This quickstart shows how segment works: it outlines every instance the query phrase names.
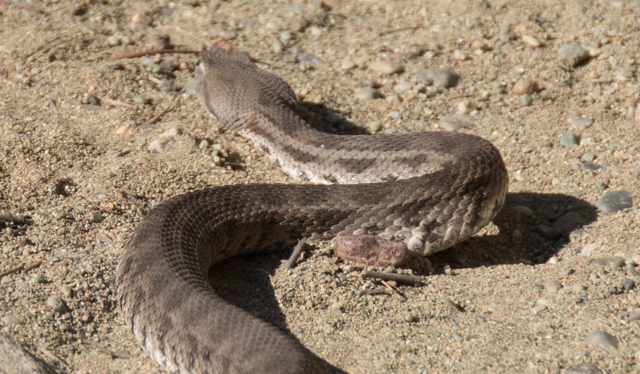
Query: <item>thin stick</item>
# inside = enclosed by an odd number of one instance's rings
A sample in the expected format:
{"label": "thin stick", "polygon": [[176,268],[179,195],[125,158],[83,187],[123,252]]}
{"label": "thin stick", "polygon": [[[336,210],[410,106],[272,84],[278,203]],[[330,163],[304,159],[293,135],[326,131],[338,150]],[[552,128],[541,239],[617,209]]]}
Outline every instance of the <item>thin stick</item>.
{"label": "thin stick", "polygon": [[404,27],[400,28],[382,31],[379,32],[378,35],[381,36],[397,32],[406,31],[410,31],[419,29],[424,27],[424,25],[416,25],[414,26]]}
{"label": "thin stick", "polygon": [[23,269],[24,269],[25,264],[24,263],[9,269],[0,273],[0,278],[10,274],[15,273]]}
{"label": "thin stick", "polygon": [[43,261],[41,259],[30,264],[25,266],[23,270],[25,271],[25,272],[33,269],[40,266],[41,265]]}
{"label": "thin stick", "polygon": [[372,278],[390,281],[397,281],[395,282],[410,284],[414,286],[419,286],[422,284],[422,280],[420,277],[416,276],[401,274],[388,273],[376,272],[366,272],[363,274],[363,278]]}
{"label": "thin stick", "polygon": [[161,113],[159,113],[148,121],[149,126],[150,125],[153,124],[159,120],[163,115],[173,109],[174,105],[175,102],[177,98],[176,98],[164,109],[159,112]]}
{"label": "thin stick", "polygon": [[307,238],[303,238],[305,239],[300,240],[294,248],[293,252],[287,262],[287,268],[290,269],[294,267],[299,257],[307,243]]}
{"label": "thin stick", "polygon": [[158,54],[198,54],[202,52],[201,50],[188,50],[166,49],[156,49],[154,50],[150,50],[126,54],[112,57],[109,59],[112,61],[123,59],[143,57],[144,56]]}
{"label": "thin stick", "polygon": [[405,295],[393,287],[383,280],[380,280],[381,283],[387,287],[391,291],[396,293],[406,300],[407,298]]}

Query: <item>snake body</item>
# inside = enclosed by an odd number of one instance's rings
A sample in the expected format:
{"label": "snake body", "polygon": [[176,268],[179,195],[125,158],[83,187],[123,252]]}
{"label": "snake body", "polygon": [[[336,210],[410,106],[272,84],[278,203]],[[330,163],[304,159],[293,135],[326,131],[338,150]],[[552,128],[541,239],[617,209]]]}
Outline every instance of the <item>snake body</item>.
{"label": "snake body", "polygon": [[412,255],[423,256],[445,249],[468,238],[490,222],[503,206],[507,189],[507,172],[499,152],[491,143],[478,137],[459,133],[433,132],[384,135],[334,135],[315,131],[295,113],[295,94],[281,78],[257,68],[245,53],[215,49],[201,54],[196,73],[198,96],[202,105],[226,128],[251,139],[257,147],[295,178],[316,184],[265,184],[221,186],[176,196],[152,209],[143,219],[126,245],[117,269],[117,291],[124,319],[141,345],[154,360],[174,373],[320,373],[317,358],[298,342],[279,329],[222,300],[208,284],[209,267],[231,257],[270,250],[303,238],[330,239],[336,237],[376,236],[388,242],[405,246]]}

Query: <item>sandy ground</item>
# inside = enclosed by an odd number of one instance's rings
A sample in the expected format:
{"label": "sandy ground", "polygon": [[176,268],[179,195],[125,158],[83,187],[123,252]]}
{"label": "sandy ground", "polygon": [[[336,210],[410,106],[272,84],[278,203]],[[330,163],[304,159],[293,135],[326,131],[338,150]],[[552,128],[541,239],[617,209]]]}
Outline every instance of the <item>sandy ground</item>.
{"label": "sandy ground", "polygon": [[[0,281],[0,331],[63,373],[147,373],[164,372],[139,347],[123,324],[115,294],[114,271],[124,243],[148,209],[169,197],[208,186],[250,183],[294,182],[240,137],[220,129],[190,93],[196,54],[169,54],[113,60],[113,56],[159,48],[202,50],[219,38],[259,60],[259,66],[287,79],[321,129],[340,133],[369,132],[385,133],[450,129],[486,137],[500,149],[510,173],[510,191],[505,208],[492,225],[471,240],[400,271],[423,275],[423,287],[395,286],[394,290],[361,276],[364,266],[338,261],[322,249],[306,255],[294,270],[284,268],[289,251],[232,260],[214,272],[215,287],[230,301],[287,330],[336,369],[351,373],[600,373],[638,372],[640,353],[640,297],[637,290],[640,243],[639,231],[640,126],[634,109],[640,93],[637,77],[640,5],[638,1],[327,1],[115,1],[1,0],[0,5],[0,212],[7,211],[0,220],[0,272],[9,271]],[[461,74],[460,82],[453,88],[433,87],[420,80],[420,69],[449,68]],[[597,202],[607,191],[629,191],[635,206],[609,215],[598,210]],[[589,57],[579,64],[561,58],[560,48],[571,42],[583,46]],[[375,61],[395,61],[405,69],[392,74],[376,71]],[[466,112],[461,126],[442,117]],[[367,87],[377,89],[380,99],[362,99]]]}

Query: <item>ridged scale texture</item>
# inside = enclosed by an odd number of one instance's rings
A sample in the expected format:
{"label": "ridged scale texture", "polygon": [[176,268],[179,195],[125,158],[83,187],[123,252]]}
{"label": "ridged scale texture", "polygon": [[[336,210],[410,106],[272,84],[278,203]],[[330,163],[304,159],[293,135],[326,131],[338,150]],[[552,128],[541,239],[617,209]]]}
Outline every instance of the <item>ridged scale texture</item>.
{"label": "ridged scale texture", "polygon": [[117,270],[117,288],[124,318],[139,342],[156,361],[171,371],[183,373],[319,373],[318,359],[297,342],[278,329],[225,302],[209,287],[207,275],[211,266],[231,257],[273,249],[301,238],[329,239],[339,235],[378,235],[390,240],[403,243],[416,255],[425,255],[445,249],[467,238],[491,221],[502,207],[507,190],[507,172],[498,150],[486,140],[470,135],[439,132],[373,136],[338,136],[316,132],[294,113],[295,97],[288,85],[276,76],[257,69],[245,53],[216,50],[201,54],[202,64],[197,68],[198,95],[202,103],[222,125],[252,139],[258,147],[294,177],[319,183],[375,183],[335,185],[242,185],[218,187],[181,195],[159,205],[144,218],[127,244]]}

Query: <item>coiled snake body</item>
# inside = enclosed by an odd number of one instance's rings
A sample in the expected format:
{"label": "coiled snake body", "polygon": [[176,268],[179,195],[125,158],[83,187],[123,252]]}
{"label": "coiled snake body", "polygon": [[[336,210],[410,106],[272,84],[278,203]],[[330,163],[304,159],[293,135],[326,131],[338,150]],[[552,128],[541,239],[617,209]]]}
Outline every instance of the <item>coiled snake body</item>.
{"label": "coiled snake body", "polygon": [[[317,184],[268,184],[221,186],[180,195],[157,206],[146,215],[126,245],[117,270],[117,291],[125,321],[143,347],[153,359],[174,373],[320,373],[316,358],[299,343],[275,327],[226,302],[214,293],[208,282],[208,268],[231,257],[268,250],[304,237],[321,239],[377,237],[379,242],[401,246],[411,255],[422,256],[445,249],[468,238],[492,220],[503,205],[507,189],[507,172],[498,150],[486,140],[470,135],[442,132],[342,136],[317,132],[295,114],[295,95],[282,79],[257,68],[245,53],[217,49],[201,53],[201,62],[196,71],[199,99],[221,125],[251,139],[255,145],[295,178]],[[361,259],[384,264],[385,256]]]}

